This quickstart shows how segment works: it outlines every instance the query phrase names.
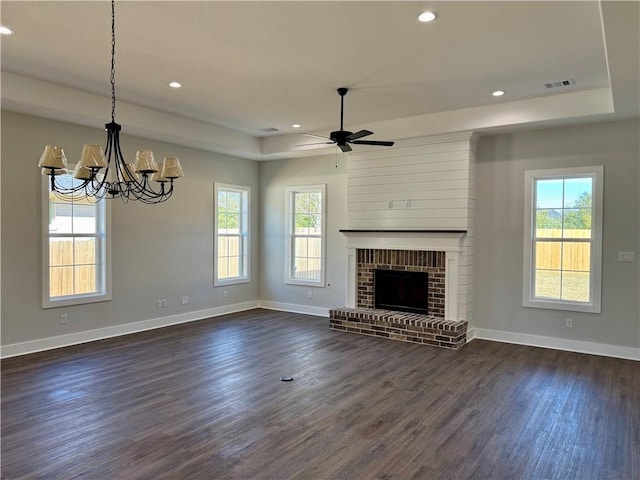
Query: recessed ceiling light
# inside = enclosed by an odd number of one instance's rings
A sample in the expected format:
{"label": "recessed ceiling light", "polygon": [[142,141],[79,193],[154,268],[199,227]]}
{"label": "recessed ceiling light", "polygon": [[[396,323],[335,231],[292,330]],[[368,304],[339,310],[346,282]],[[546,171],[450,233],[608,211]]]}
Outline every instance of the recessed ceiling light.
{"label": "recessed ceiling light", "polygon": [[497,90],[492,93],[493,96],[497,97],[501,96],[505,94],[505,92],[500,90]]}
{"label": "recessed ceiling light", "polygon": [[294,128],[299,128],[302,126],[299,124],[292,124],[291,127]]}
{"label": "recessed ceiling light", "polygon": [[422,13],[421,13],[418,18],[419,21],[424,23],[434,21],[437,15],[434,12],[430,11],[426,11]]}
{"label": "recessed ceiling light", "polygon": [[13,30],[5,26],[0,26],[0,34],[5,35],[11,35],[15,33]]}
{"label": "recessed ceiling light", "polygon": [[182,86],[182,84],[178,82],[174,81],[173,81],[169,83],[169,86],[173,88],[181,88]]}

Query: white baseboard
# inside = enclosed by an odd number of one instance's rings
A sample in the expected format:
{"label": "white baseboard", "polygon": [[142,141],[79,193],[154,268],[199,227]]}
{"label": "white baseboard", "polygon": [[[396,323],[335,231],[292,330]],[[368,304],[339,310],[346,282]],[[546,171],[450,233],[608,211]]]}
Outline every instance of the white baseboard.
{"label": "white baseboard", "polygon": [[258,303],[258,307],[267,309],[312,315],[325,317],[329,317],[329,308],[311,306],[278,302],[259,300]]}
{"label": "white baseboard", "polygon": [[598,343],[567,339],[494,330],[478,328],[473,328],[470,335],[468,331],[468,342],[472,339],[479,339],[546,348],[605,356],[610,357],[640,361],[640,348],[629,347]]}
{"label": "white baseboard", "polygon": [[5,358],[58,348],[88,342],[140,332],[183,323],[190,322],[251,309],[258,307],[258,301],[249,301],[235,304],[179,314],[136,322],[69,334],[1,346],[0,351],[0,358]]}

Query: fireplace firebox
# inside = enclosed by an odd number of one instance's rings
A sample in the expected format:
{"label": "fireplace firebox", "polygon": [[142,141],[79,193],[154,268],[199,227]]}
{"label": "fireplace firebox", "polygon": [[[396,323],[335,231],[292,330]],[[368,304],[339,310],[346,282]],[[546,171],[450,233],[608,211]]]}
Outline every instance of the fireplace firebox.
{"label": "fireplace firebox", "polygon": [[374,288],[375,308],[423,314],[428,314],[428,272],[407,271],[380,269],[375,269],[374,274]]}

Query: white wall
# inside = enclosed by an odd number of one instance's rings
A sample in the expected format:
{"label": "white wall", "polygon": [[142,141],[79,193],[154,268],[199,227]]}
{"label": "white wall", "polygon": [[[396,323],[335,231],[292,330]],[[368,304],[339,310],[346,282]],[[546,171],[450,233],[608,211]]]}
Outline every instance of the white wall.
{"label": "white wall", "polygon": [[[590,343],[624,347],[611,352],[627,352],[627,356],[640,359],[640,316],[638,297],[640,292],[639,175],[639,124],[637,120],[525,132],[480,138],[477,168],[477,222],[475,276],[475,326],[488,338],[499,338],[526,343],[545,341],[543,336],[561,340],[554,345],[590,349]],[[525,170],[583,166],[604,165],[604,218],[602,272],[602,314],[579,313],[522,307],[524,204],[524,174]],[[636,261],[632,263],[617,262],[617,251],[636,251]],[[573,329],[565,328],[565,318],[573,318]]]}
{"label": "white wall", "polygon": [[[259,234],[259,168],[257,162],[126,135],[126,124],[121,139],[125,158],[133,159],[137,148],[151,148],[159,160],[164,156],[179,156],[187,177],[177,181],[174,196],[167,202],[156,205],[144,205],[132,202],[125,205],[119,200],[112,200],[112,258],[113,300],[109,302],[42,310],[41,200],[44,189],[37,164],[45,144],[62,145],[70,162],[78,160],[83,143],[105,144],[105,131],[10,112],[2,111],[2,130],[2,341],[3,345],[123,325],[155,318],[208,310],[258,299]],[[224,287],[230,295],[223,299],[222,288],[213,288],[213,181],[250,186],[253,194],[252,211],[252,283]],[[168,308],[157,309],[156,300],[168,298]],[[68,313],[68,325],[60,325],[60,313]],[[190,297],[189,305],[180,305],[180,296]]]}
{"label": "white wall", "polygon": [[[263,305],[279,308],[296,310],[319,314],[326,314],[329,308],[346,305],[346,237],[338,230],[346,228],[346,156],[339,152],[337,167],[335,154],[301,159],[295,159],[264,162],[260,163],[261,245],[260,284],[260,298]],[[327,238],[326,287],[313,287],[285,284],[285,187],[290,186],[311,185],[326,184],[327,192],[327,219],[326,232]],[[308,291],[312,291],[313,298],[308,298]]]}

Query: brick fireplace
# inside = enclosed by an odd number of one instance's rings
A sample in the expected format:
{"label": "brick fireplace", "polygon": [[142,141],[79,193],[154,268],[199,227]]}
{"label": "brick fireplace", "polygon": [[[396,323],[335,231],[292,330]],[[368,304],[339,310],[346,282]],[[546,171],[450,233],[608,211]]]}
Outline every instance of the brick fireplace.
{"label": "brick fireplace", "polygon": [[[341,230],[347,237],[347,304],[345,308],[332,309],[330,313],[330,327],[334,329],[389,338],[403,341],[433,345],[456,349],[466,343],[467,320],[459,318],[461,307],[467,301],[461,293],[460,259],[465,231],[369,230]],[[428,273],[428,287],[425,292],[428,297],[428,315],[374,309],[374,273],[375,269],[424,272]]]}

